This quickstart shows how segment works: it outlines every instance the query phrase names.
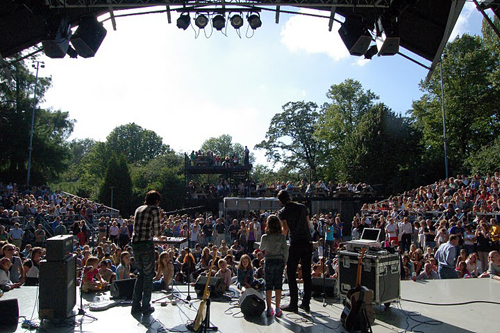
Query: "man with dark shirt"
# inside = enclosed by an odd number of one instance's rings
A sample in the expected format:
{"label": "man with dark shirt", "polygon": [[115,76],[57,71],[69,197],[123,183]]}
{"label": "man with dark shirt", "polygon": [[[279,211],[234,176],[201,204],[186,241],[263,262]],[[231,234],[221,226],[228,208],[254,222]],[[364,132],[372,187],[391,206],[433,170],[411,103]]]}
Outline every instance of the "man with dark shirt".
{"label": "man with dark shirt", "polygon": [[237,233],[239,229],[238,223],[237,219],[233,219],[233,221],[231,225],[229,226],[228,231],[230,235],[231,239],[231,243],[235,243],[233,242],[238,239],[238,235]]}
{"label": "man with dark shirt", "polygon": [[141,312],[145,316],[149,315],[155,310],[150,304],[152,288],[152,281],[155,271],[155,250],[153,240],[153,236],[161,236],[160,210],[159,205],[161,201],[161,195],[156,191],[149,191],[146,195],[144,204],[136,209],[134,220],[134,229],[132,237],[132,245],[135,263],[139,272],[134,288],[132,304],[132,314],[137,314]]}
{"label": "man with dark shirt", "polygon": [[222,219],[220,218],[219,217],[216,221],[215,232],[216,230],[216,245],[219,247],[221,244],[222,240],[226,239],[225,238],[225,226]]}
{"label": "man with dark shirt", "polygon": [[425,247],[430,246],[433,250],[436,245],[435,239],[436,233],[436,228],[432,225],[432,221],[428,218],[426,221],[426,226],[424,227],[425,243]]}
{"label": "man with dark shirt", "polygon": [[307,209],[304,205],[297,203],[291,201],[289,194],[286,190],[281,190],[278,194],[278,198],[283,207],[278,214],[283,226],[283,234],[286,236],[290,231],[290,241],[289,254],[287,264],[287,275],[290,292],[290,302],[287,306],[281,307],[283,311],[298,312],[298,290],[296,278],[297,268],[300,260],[302,269],[302,275],[304,282],[304,294],[300,308],[310,313],[311,285],[311,268],[312,248],[309,222],[309,218]]}
{"label": "man with dark shirt", "polygon": [[205,223],[202,227],[202,229],[205,239],[205,245],[209,245],[207,244],[213,242],[213,225],[211,219],[211,217],[210,217],[206,219]]}

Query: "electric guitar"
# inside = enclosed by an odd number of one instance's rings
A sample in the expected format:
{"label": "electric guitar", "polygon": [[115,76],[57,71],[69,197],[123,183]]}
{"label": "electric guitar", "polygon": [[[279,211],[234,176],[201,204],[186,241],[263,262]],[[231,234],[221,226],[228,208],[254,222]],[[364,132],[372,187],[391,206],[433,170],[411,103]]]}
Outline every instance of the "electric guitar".
{"label": "electric guitar", "polygon": [[210,266],[206,283],[203,295],[203,297],[198,309],[197,315],[194,322],[193,329],[196,333],[197,332],[199,331],[201,326],[205,319],[207,310],[207,306],[206,304],[208,299],[210,295],[209,284],[210,279],[212,270],[217,254],[217,249],[215,249],[213,254],[213,258]]}
{"label": "electric guitar", "polygon": [[344,304],[344,309],[341,315],[341,321],[344,327],[348,332],[352,332],[355,330],[360,330],[363,332],[371,331],[371,326],[375,319],[375,313],[372,305],[373,291],[361,285],[362,261],[367,248],[363,248],[360,252],[358,260],[356,287],[351,289],[347,294]]}

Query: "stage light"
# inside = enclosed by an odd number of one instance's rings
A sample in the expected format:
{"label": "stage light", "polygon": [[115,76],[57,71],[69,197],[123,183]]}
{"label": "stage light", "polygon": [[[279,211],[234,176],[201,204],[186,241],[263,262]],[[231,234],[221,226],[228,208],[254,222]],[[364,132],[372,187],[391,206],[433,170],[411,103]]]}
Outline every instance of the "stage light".
{"label": "stage light", "polygon": [[242,27],[243,25],[243,17],[242,19],[241,15],[236,14],[232,16],[230,20],[231,24],[234,27],[232,28],[238,29]]}
{"label": "stage light", "polygon": [[97,51],[101,44],[107,33],[106,29],[103,27],[102,23],[98,22],[97,18],[94,16],[86,16],[81,18],[79,26],[74,34],[71,39],[71,43],[80,57],[86,58],[93,57]]}
{"label": "stage light", "polygon": [[383,15],[377,20],[376,27],[376,42],[378,49],[378,54],[381,56],[396,55],[399,51],[400,40],[399,31],[399,25],[396,18],[389,17]]}
{"label": "stage light", "polygon": [[221,31],[225,26],[225,20],[224,16],[219,14],[220,15],[216,15],[212,20],[213,26],[216,30]]}
{"label": "stage light", "polygon": [[195,24],[198,28],[203,29],[207,26],[208,22],[208,17],[203,14],[201,14],[197,16],[195,20]]}
{"label": "stage light", "polygon": [[247,20],[251,28],[254,30],[262,26],[262,22],[260,18],[260,15],[256,13],[253,14],[248,16]]}
{"label": "stage light", "polygon": [[345,22],[341,24],[341,27],[338,32],[341,38],[349,51],[350,55],[360,56],[364,55],[368,49],[371,42],[372,38],[367,29],[361,16],[354,15],[350,16],[347,16]]}
{"label": "stage light", "polygon": [[190,23],[190,17],[188,13],[182,13],[177,20],[177,27],[180,29],[186,30],[189,27]]}

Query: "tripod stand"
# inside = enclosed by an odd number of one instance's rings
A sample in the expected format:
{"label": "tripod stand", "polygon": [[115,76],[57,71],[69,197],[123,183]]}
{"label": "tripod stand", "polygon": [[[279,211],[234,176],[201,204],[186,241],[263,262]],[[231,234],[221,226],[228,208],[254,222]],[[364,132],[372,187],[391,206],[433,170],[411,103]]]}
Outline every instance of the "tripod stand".
{"label": "tripod stand", "polygon": [[82,316],[80,319],[80,324],[84,323],[83,322],[83,318],[86,317],[87,317],[96,321],[97,320],[99,320],[97,318],[86,313],[83,306],[83,278],[84,270],[82,270],[82,281],[80,284],[80,289],[79,287],[80,295],[80,306],[78,310],[78,313],[73,316],[74,317],[78,316]]}

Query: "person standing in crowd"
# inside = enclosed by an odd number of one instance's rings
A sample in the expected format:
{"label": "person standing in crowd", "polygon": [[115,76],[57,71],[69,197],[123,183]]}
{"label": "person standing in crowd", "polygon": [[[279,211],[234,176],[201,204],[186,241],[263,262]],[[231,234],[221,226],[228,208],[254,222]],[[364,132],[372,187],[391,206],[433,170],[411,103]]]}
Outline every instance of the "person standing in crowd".
{"label": "person standing in crowd", "polygon": [[400,228],[401,238],[401,247],[402,251],[409,251],[409,250],[411,243],[413,228],[410,222],[408,217],[404,217]]}
{"label": "person standing in crowd", "polygon": [[278,199],[284,207],[277,213],[282,223],[283,229],[283,235],[287,235],[290,231],[290,240],[289,255],[287,263],[287,275],[290,292],[290,303],[286,306],[282,307],[283,311],[298,312],[298,289],[296,277],[297,268],[300,260],[302,269],[302,274],[304,282],[304,294],[300,308],[310,313],[311,285],[311,262],[313,247],[312,247],[309,222],[309,218],[307,209],[304,205],[297,203],[291,201],[288,191],[282,189],[278,194]]}
{"label": "person standing in crowd", "polygon": [[10,239],[10,242],[20,249],[21,249],[22,241],[23,236],[24,232],[21,228],[20,230],[20,224],[16,222],[14,225],[14,228],[9,231],[8,235]]}
{"label": "person standing in crowd", "polygon": [[441,279],[455,279],[459,277],[455,269],[455,263],[457,255],[457,247],[459,243],[459,235],[452,235],[449,237],[449,241],[441,245],[438,249],[435,254],[435,258],[438,262],[438,272]]}
{"label": "person standing in crowd", "polygon": [[275,315],[281,318],[282,312],[280,304],[282,289],[282,280],[285,263],[288,259],[288,247],[286,242],[286,238],[282,233],[282,226],[279,218],[275,215],[270,215],[267,220],[265,233],[261,239],[260,250],[265,251],[265,266],[264,271],[265,277],[266,293],[267,315],[272,316],[274,312],[271,306],[272,296],[272,291],[275,290],[276,310]]}
{"label": "person standing in crowd", "polygon": [[202,229],[205,241],[203,245],[209,245],[207,244],[213,242],[213,232],[214,228],[211,219],[211,217],[210,217],[205,220],[205,224],[202,227]]}
{"label": "person standing in crowd", "polygon": [[216,236],[216,245],[219,247],[221,244],[222,240],[226,239],[225,238],[225,226],[221,217],[216,220],[215,232]]}
{"label": "person standing in crowd", "polygon": [[150,315],[155,309],[150,305],[152,288],[152,282],[155,271],[155,250],[153,240],[153,236],[161,236],[160,210],[159,206],[161,201],[161,196],[159,192],[153,190],[146,194],[144,204],[136,209],[134,217],[134,229],[132,239],[132,247],[135,261],[138,271],[138,276],[134,288],[131,314],[137,314],[141,312],[145,316]]}

